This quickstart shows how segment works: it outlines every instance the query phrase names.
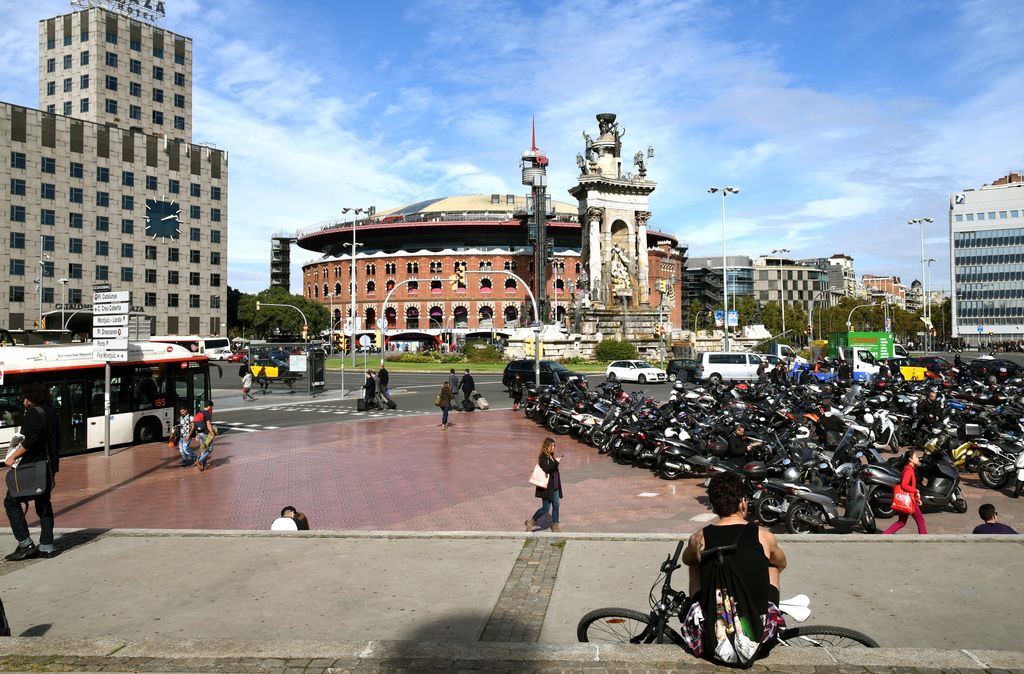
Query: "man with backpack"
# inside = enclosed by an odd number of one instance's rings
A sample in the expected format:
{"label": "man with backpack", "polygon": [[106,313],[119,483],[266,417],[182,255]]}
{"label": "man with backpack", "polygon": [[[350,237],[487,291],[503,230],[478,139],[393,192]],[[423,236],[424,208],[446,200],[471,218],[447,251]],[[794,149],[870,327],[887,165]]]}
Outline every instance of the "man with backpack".
{"label": "man with backpack", "polygon": [[745,665],[764,655],[773,644],[784,624],[779,605],[780,573],[787,567],[786,557],[772,533],[746,520],[748,506],[743,478],[730,471],[713,476],[707,490],[710,503],[719,520],[702,528],[691,536],[681,558],[689,568],[689,591],[691,603],[683,622],[683,638],[694,655],[722,663]]}

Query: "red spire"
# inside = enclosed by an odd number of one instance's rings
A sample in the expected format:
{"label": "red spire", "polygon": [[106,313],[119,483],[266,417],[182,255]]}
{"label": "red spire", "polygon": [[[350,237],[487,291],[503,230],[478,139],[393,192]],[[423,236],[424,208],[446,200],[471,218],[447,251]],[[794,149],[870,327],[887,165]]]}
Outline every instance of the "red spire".
{"label": "red spire", "polygon": [[533,152],[537,152],[537,149],[535,135],[535,115],[531,120],[531,149]]}

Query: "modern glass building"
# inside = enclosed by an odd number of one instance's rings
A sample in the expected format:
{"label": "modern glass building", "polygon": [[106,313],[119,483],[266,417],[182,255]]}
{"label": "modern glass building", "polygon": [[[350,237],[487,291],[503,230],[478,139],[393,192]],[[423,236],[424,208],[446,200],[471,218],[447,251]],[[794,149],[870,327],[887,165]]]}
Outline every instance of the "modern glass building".
{"label": "modern glass building", "polygon": [[1004,339],[1020,340],[1024,335],[1024,179],[1019,173],[1012,173],[978,189],[968,189],[951,195],[949,203],[950,252],[952,293],[952,334],[962,338],[979,337],[985,341]]}

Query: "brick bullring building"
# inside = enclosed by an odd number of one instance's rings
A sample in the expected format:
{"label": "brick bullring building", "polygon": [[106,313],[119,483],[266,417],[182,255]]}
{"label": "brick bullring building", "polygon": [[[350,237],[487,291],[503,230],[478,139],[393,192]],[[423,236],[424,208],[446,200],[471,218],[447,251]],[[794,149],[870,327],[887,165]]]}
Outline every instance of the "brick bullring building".
{"label": "brick bullring building", "polygon": [[[533,309],[522,283],[535,284],[533,248],[528,240],[526,213],[533,208],[525,196],[496,194],[455,196],[428,200],[374,214],[367,218],[326,223],[301,230],[296,237],[299,247],[323,254],[322,258],[303,265],[303,295],[332,309],[337,330],[345,326],[351,313],[353,226],[356,240],[356,315],[360,334],[372,334],[382,313],[387,322],[389,341],[417,342],[446,341],[454,335],[465,337],[507,335],[512,328],[527,326],[533,319]],[[577,206],[552,200],[548,210],[547,237],[552,243],[547,284],[552,313],[561,325],[568,327],[577,304],[577,279],[581,272],[581,233]],[[649,230],[647,244],[652,291],[664,283],[666,296],[672,279],[681,284],[683,259],[675,236]],[[454,288],[449,278],[459,265],[465,265],[467,281]],[[679,304],[677,300],[665,320],[679,326]],[[393,295],[385,308],[380,306],[390,290],[408,279]]]}

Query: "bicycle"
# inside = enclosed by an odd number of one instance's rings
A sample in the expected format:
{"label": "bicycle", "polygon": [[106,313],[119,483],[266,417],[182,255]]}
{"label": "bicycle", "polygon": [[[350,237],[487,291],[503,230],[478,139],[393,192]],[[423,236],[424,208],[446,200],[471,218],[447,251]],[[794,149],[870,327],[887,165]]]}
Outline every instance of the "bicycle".
{"label": "bicycle", "polygon": [[[577,637],[579,642],[650,644],[670,642],[683,647],[684,641],[680,633],[668,624],[672,617],[682,619],[682,611],[688,608],[686,593],[671,587],[672,574],[682,566],[678,563],[685,541],[679,541],[673,555],[668,556],[661,566],[660,573],[650,591],[651,611],[647,614],[636,610],[620,608],[602,608],[587,612],[577,625]],[[778,637],[778,644],[793,647],[823,647],[844,648],[861,646],[875,649],[880,645],[871,637],[851,629],[829,625],[792,626],[782,630]],[[780,610],[798,622],[802,622],[810,616],[809,600],[804,594],[780,602]],[[655,601],[655,589],[664,576],[660,600]],[[703,551],[704,555],[715,552],[716,548]]]}

